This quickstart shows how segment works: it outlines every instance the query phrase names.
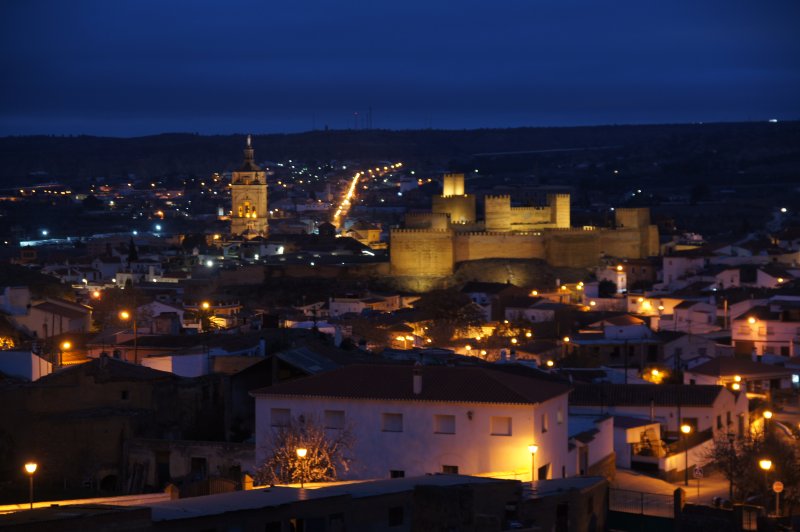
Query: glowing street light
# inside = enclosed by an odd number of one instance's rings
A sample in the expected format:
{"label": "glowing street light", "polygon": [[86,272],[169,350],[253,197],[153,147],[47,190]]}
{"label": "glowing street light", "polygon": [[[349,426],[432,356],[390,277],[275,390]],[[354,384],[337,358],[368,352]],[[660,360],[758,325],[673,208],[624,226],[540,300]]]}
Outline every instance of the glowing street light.
{"label": "glowing street light", "polygon": [[29,462],[24,465],[25,472],[29,475],[29,499],[30,509],[33,509],[33,478],[38,466],[37,462]]}
{"label": "glowing street light", "polygon": [[120,320],[125,321],[131,320],[133,329],[134,339],[134,359],[135,363],[138,363],[138,336],[137,321],[134,313],[130,312],[126,310],[119,311],[119,316]]}
{"label": "glowing street light", "polygon": [[535,480],[534,476],[535,470],[535,456],[539,449],[538,445],[534,444],[528,445],[528,450],[531,456],[531,478],[532,484]]}
{"label": "glowing street light", "polygon": [[685,453],[685,485],[687,486],[689,485],[688,470],[688,443],[686,439],[688,435],[693,431],[691,425],[683,424],[680,428],[684,445]]}
{"label": "glowing street light", "polygon": [[307,454],[307,448],[297,448],[296,451],[297,456],[300,461],[300,472],[301,488],[304,488],[304,466],[305,458]]}

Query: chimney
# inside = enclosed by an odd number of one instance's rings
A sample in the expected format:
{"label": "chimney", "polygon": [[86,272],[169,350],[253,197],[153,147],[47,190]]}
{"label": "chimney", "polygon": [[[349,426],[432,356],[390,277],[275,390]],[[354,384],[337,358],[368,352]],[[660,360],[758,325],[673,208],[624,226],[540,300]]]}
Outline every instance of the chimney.
{"label": "chimney", "polygon": [[413,391],[414,395],[420,395],[422,391],[422,369],[421,365],[415,365],[413,371]]}

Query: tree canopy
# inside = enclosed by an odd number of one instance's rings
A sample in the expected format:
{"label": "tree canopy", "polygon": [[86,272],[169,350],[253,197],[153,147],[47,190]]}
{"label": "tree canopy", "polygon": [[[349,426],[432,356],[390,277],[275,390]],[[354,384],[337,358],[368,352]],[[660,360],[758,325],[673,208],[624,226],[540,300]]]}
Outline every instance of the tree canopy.
{"label": "tree canopy", "polygon": [[[262,484],[283,484],[297,482],[313,482],[337,480],[341,474],[349,469],[350,459],[347,455],[353,443],[351,429],[346,425],[339,428],[325,428],[323,423],[312,416],[300,416],[291,419],[287,425],[275,428],[267,441],[262,444],[271,451],[269,457],[257,468],[255,482]],[[306,455],[301,458],[298,454],[297,449],[306,449]]]}

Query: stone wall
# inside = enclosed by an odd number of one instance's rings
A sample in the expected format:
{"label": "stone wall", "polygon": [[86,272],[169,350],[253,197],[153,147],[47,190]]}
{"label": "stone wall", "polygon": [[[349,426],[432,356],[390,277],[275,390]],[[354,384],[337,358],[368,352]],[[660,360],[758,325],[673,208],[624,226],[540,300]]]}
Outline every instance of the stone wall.
{"label": "stone wall", "polygon": [[578,229],[572,230],[553,230],[547,231],[545,236],[546,248],[546,260],[551,266],[576,268],[589,267],[597,264],[601,256],[600,237],[600,231],[586,231]]}
{"label": "stone wall", "polygon": [[422,275],[434,277],[450,275],[453,271],[454,259],[453,249],[454,245],[453,232],[449,230],[395,229],[390,232],[391,250],[391,274],[397,276],[413,276]]}
{"label": "stone wall", "polygon": [[544,237],[540,234],[529,233],[477,232],[475,233],[455,233],[454,258],[455,262],[459,262],[493,258],[528,259],[545,257]]}

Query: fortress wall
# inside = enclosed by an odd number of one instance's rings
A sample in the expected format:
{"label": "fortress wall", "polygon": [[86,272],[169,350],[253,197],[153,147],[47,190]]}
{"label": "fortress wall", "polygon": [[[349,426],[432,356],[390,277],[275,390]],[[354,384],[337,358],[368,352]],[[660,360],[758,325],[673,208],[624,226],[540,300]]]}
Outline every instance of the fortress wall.
{"label": "fortress wall", "polygon": [[619,208],[615,210],[615,222],[618,227],[631,228],[645,228],[650,225],[650,212],[649,208]]}
{"label": "fortress wall", "polygon": [[654,225],[649,225],[647,228],[647,240],[645,248],[646,250],[646,256],[651,257],[660,255],[660,241],[658,229],[658,226]]}
{"label": "fortress wall", "polygon": [[565,230],[558,230],[545,232],[545,240],[546,260],[550,266],[582,268],[595,266],[599,262],[601,249],[599,231]]}
{"label": "fortress wall", "polygon": [[547,197],[548,204],[551,210],[551,221],[557,228],[571,228],[570,195],[562,193],[560,194],[548,194]]}
{"label": "fortress wall", "polygon": [[442,213],[407,213],[405,216],[405,227],[411,229],[425,229],[446,230],[449,225],[449,221],[447,215]]}
{"label": "fortress wall", "polygon": [[454,264],[453,241],[453,232],[448,230],[396,229],[391,231],[390,236],[391,243],[390,260],[392,276],[446,276],[452,274]]}
{"label": "fortress wall", "polygon": [[476,219],[476,197],[473,195],[462,195],[458,196],[434,196],[432,200],[432,213],[448,214],[452,223],[473,223]]}
{"label": "fortress wall", "polygon": [[551,207],[547,206],[548,207],[511,207],[511,224],[520,224],[524,225],[541,224],[545,224],[551,222]]}
{"label": "fortress wall", "polygon": [[463,173],[445,173],[443,179],[443,196],[459,196],[464,195],[465,191],[464,181],[465,177]]}
{"label": "fortress wall", "polygon": [[644,229],[632,228],[619,228],[615,230],[604,230],[599,232],[600,236],[600,249],[607,255],[622,258],[642,258],[646,257],[648,252],[646,244],[648,238],[649,232],[646,226]]}
{"label": "fortress wall", "polygon": [[485,198],[485,226],[487,231],[492,232],[509,232],[511,229],[511,197],[507,195],[493,196],[488,194]]}
{"label": "fortress wall", "polygon": [[454,241],[454,258],[456,262],[495,258],[525,259],[544,258],[545,254],[543,236],[539,234],[524,234],[481,232],[477,233],[456,233]]}

